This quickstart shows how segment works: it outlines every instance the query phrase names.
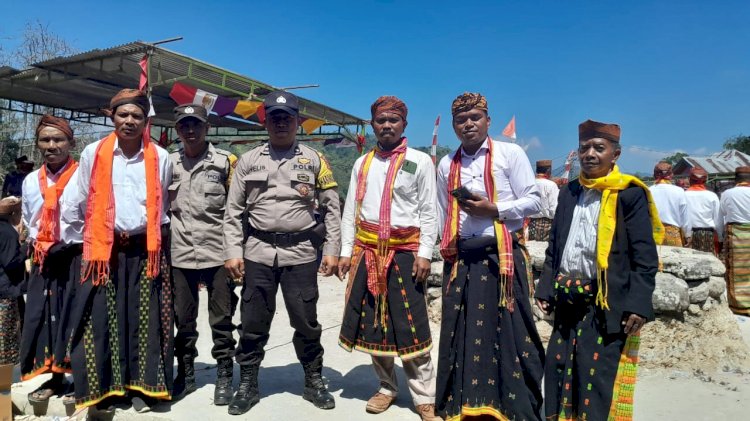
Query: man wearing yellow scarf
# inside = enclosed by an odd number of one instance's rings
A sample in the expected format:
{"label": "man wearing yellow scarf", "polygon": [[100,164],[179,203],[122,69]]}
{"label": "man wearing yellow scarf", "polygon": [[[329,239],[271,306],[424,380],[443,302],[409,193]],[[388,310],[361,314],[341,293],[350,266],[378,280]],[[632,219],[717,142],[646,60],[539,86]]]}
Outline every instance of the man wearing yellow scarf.
{"label": "man wearing yellow scarf", "polygon": [[637,178],[620,172],[616,162],[621,152],[619,126],[589,120],[579,125],[579,157],[581,168],[580,178],[562,187],[550,237],[544,268],[535,295],[539,307],[546,312],[555,312],[555,321],[546,356],[545,371],[545,412],[548,420],[590,419],[595,420],[615,419],[628,420],[632,418],[634,389],[640,328],[654,317],[651,296],[654,290],[658,261],[656,245],[662,242],[664,230],[648,188]]}

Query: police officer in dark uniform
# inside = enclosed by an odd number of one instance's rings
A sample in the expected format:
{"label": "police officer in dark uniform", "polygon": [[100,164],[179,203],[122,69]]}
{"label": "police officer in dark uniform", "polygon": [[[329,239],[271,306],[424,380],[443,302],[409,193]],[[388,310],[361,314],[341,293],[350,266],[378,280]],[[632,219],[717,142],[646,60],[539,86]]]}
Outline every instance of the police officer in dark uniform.
{"label": "police officer in dark uniform", "polygon": [[218,362],[217,377],[214,395],[214,405],[227,405],[233,396],[232,379],[234,350],[236,342],[233,336],[235,328],[231,320],[238,299],[233,290],[234,284],[223,264],[223,223],[226,197],[233,169],[237,159],[232,153],[215,147],[205,140],[209,126],[207,110],[201,105],[189,104],[175,107],[176,129],[184,148],[170,155],[174,170],[169,190],[171,214],[171,259],[174,282],[174,304],[177,333],[175,339],[175,355],[178,361],[178,373],[175,379],[173,397],[179,399],[196,390],[194,360],[198,354],[196,344],[198,338],[197,323],[199,302],[198,291],[199,284],[205,284],[208,292],[209,323],[213,341],[212,355]]}
{"label": "police officer in dark uniform", "polygon": [[[318,298],[316,253],[319,246],[323,244],[323,255],[319,272],[327,276],[335,273],[340,245],[340,209],[336,183],[329,165],[322,155],[313,149],[298,143],[295,137],[299,126],[298,97],[283,91],[275,91],[265,96],[264,105],[266,118],[264,123],[269,135],[269,142],[247,152],[239,159],[229,191],[224,222],[224,238],[225,266],[233,277],[244,279],[242,294],[240,342],[235,356],[241,367],[240,385],[229,407],[229,413],[235,415],[243,414],[259,401],[257,378],[275,309],[275,296],[280,285],[292,327],[295,331],[293,342],[297,356],[303,366],[305,377],[304,398],[323,410],[335,407],[334,398],[326,389],[321,377],[323,350],[320,341],[322,328],[317,319],[316,305]],[[323,223],[316,223],[314,212],[316,197],[323,216]],[[243,218],[247,218],[249,235],[243,249]]]}

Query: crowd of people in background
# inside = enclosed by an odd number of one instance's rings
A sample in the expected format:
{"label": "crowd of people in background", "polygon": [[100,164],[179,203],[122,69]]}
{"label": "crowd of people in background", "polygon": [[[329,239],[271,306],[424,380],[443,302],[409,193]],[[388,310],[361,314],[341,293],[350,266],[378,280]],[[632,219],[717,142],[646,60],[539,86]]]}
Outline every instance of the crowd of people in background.
{"label": "crowd of people in background", "polygon": [[[463,93],[451,103],[452,127],[461,145],[434,165],[429,156],[409,146],[406,135],[408,108],[398,97],[382,96],[371,105],[371,125],[378,144],[354,162],[345,203],[341,204],[335,178],[324,154],[298,141],[299,105],[295,95],[280,90],[264,96],[265,124],[269,140],[238,157],[207,142],[209,112],[201,104],[178,104],[174,111],[181,148],[171,154],[153,142],[147,129],[149,101],[144,91],[126,89],[115,94],[106,111],[115,129],[104,138],[85,147],[77,163],[70,153],[77,139],[66,119],[43,115],[36,130],[36,145],[44,161],[36,171],[25,155],[16,160],[17,170],[5,177],[0,213],[0,364],[19,364],[23,382],[45,373],[52,376],[28,396],[35,403],[60,395],[67,404],[106,411],[125,399],[141,412],[162,401],[182,400],[197,389],[195,374],[198,332],[199,285],[206,285],[213,358],[217,364],[213,404],[233,415],[245,414],[260,401],[258,377],[276,307],[276,293],[281,291],[294,333],[292,342],[304,375],[304,399],[323,411],[336,407],[322,376],[324,349],[317,315],[318,275],[348,279],[338,344],[346,350],[369,353],[378,387],[363,409],[370,413],[385,413],[399,393],[394,360],[400,358],[415,410],[422,420],[460,420],[473,416],[494,419],[631,419],[641,327],[655,318],[651,302],[658,265],[658,245],[687,247],[721,256],[727,264],[728,305],[736,313],[750,316],[750,166],[735,169],[735,186],[718,195],[706,187],[709,174],[699,166],[690,170],[688,190],[675,185],[671,164],[658,162],[650,188],[636,177],[620,172],[621,132],[619,125],[588,120],[579,125],[578,155],[581,171],[578,179],[560,186],[551,179],[552,161],[538,160],[534,171],[522,147],[489,137],[491,121],[487,99],[479,93]],[[433,342],[425,299],[425,283],[436,246],[445,261],[440,339],[435,363],[431,357]],[[548,242],[543,272],[535,288],[526,244],[527,240]],[[546,350],[534,324],[533,305],[553,317],[553,332]],[[234,362],[241,368],[238,387],[233,386]],[[231,322],[239,306],[241,325]]]}

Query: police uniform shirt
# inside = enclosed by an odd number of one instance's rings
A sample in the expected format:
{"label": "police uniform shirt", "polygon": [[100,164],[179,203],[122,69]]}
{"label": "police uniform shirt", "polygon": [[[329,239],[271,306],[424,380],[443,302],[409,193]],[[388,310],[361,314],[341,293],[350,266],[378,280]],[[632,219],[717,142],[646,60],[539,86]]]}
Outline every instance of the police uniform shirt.
{"label": "police uniform shirt", "polygon": [[237,158],[228,151],[216,149],[211,143],[200,157],[189,158],[181,151],[170,154],[173,170],[172,182],[169,186],[169,195],[171,215],[171,262],[174,267],[189,269],[203,269],[223,265],[223,222],[226,198],[232,171]]}
{"label": "police uniform shirt", "polygon": [[[315,225],[314,207],[316,196],[320,207],[326,209],[324,220],[327,231],[323,255],[337,256],[340,248],[340,205],[335,181],[329,164],[318,152],[313,149],[295,142],[288,151],[278,152],[267,144],[255,148],[242,155],[237,164],[229,191],[224,222],[224,243],[225,259],[243,258],[242,236],[242,219],[245,212],[250,227],[259,231],[289,233],[305,231]],[[274,246],[250,235],[244,247],[244,259],[269,266],[288,266],[308,263],[316,260],[317,252],[309,240],[290,246]]]}

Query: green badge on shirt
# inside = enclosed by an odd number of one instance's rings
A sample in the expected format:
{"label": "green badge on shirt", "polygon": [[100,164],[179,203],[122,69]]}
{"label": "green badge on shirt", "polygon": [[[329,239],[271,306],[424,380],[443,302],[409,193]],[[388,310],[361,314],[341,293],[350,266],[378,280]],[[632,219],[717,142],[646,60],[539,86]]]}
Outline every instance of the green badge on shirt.
{"label": "green badge on shirt", "polygon": [[414,161],[404,160],[401,169],[406,172],[411,174],[415,174],[417,169],[417,165]]}

